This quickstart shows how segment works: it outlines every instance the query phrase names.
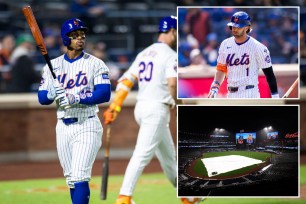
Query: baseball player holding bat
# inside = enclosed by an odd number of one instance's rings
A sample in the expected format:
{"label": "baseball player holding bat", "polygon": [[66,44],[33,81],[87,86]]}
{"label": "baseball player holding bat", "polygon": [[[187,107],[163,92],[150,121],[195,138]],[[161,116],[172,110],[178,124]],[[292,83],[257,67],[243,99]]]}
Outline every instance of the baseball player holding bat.
{"label": "baseball player holding bat", "polygon": [[[52,60],[53,70],[57,79],[53,79],[50,70],[45,65],[38,93],[39,102],[43,105],[49,105],[55,100],[57,100],[57,114],[58,121],[56,127],[56,142],[59,159],[70,190],[71,199],[73,204],[88,204],[90,193],[89,184],[93,164],[98,151],[101,146],[101,141],[103,129],[97,114],[99,110],[97,104],[109,101],[111,92],[109,76],[108,77],[109,70],[103,61],[85,52],[84,51],[86,37],[85,36],[87,29],[81,20],[74,18],[64,22],[61,29],[61,36],[64,44],[68,48],[66,53]],[[57,96],[62,96],[64,92],[66,98],[61,98],[57,99]]]}
{"label": "baseball player holding bat", "polygon": [[171,183],[176,187],[176,175],[177,169],[175,148],[169,128],[170,114],[170,107],[174,107],[176,103],[177,71],[177,53],[171,48],[176,48],[177,34],[177,19],[173,16],[169,16],[162,19],[159,24],[159,34],[158,41],[140,52],[130,67],[118,81],[114,100],[109,107],[103,114],[105,124],[111,124],[116,118],[120,111],[123,102],[137,80],[139,87],[135,109],[135,118],[140,127],[136,146],[125,173],[124,178],[116,204],[133,204],[132,195],[137,181],[143,170],[149,163],[155,154],[159,160],[164,172]]}
{"label": "baseball player holding bat", "polygon": [[233,37],[225,39],[221,44],[219,50],[217,69],[208,97],[210,98],[214,98],[218,95],[219,88],[226,76],[227,77],[228,83],[228,98],[260,98],[260,95],[258,87],[258,74],[259,68],[262,68],[268,82],[272,98],[279,98],[276,79],[272,67],[271,57],[269,51],[266,46],[265,46],[252,37],[248,35],[251,31],[251,18],[246,12],[240,11],[233,14],[231,22],[227,24],[232,32]]}

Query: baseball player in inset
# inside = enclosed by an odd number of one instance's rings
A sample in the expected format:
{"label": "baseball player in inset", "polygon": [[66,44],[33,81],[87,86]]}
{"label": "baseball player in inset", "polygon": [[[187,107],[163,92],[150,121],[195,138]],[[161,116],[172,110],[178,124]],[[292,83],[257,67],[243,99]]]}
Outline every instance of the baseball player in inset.
{"label": "baseball player in inset", "polygon": [[269,51],[266,46],[265,46],[252,37],[248,35],[251,31],[251,19],[247,13],[242,11],[240,11],[233,14],[231,22],[227,24],[232,32],[233,37],[225,39],[221,44],[219,50],[217,69],[208,97],[210,98],[214,98],[218,95],[219,88],[226,76],[227,77],[228,83],[227,90],[228,88],[228,98],[260,98],[260,95],[258,87],[258,73],[260,68],[262,69],[266,77],[270,90],[272,98],[279,98],[276,79],[272,67],[271,57]]}
{"label": "baseball player in inset", "polygon": [[174,187],[176,186],[176,180],[177,166],[175,148],[169,128],[170,114],[170,108],[175,106],[177,93],[177,55],[175,51],[177,38],[177,19],[173,16],[163,18],[160,22],[158,41],[140,52],[130,67],[118,81],[114,100],[109,107],[103,114],[105,124],[111,124],[116,118],[126,97],[137,80],[139,88],[134,114],[136,121],[140,127],[136,146],[125,173],[124,178],[116,204],[133,204],[132,195],[137,181],[143,170],[149,163],[155,154],[159,160],[163,170],[167,177]]}
{"label": "baseball player in inset", "polygon": [[39,102],[43,105],[50,105],[55,99],[57,102],[57,109],[56,142],[58,154],[59,158],[68,187],[69,185],[71,198],[73,204],[88,204],[90,193],[89,184],[93,164],[102,142],[102,126],[97,114],[99,110],[97,104],[109,101],[111,92],[109,76],[108,77],[109,70],[103,61],[85,52],[84,53],[85,41],[85,34],[87,29],[81,20],[73,18],[64,22],[61,29],[61,35],[64,45],[67,46],[67,52],[51,61],[56,78],[58,79],[54,80],[47,66],[44,67],[42,78],[38,93]]}

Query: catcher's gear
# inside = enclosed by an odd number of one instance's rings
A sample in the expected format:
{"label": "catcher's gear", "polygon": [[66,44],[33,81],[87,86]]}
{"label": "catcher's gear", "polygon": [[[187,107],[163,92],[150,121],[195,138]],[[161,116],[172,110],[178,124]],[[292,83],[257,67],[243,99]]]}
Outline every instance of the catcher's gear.
{"label": "catcher's gear", "polygon": [[168,32],[172,28],[176,30],[177,28],[177,17],[173,16],[167,16],[169,17],[164,17],[164,18],[160,20],[159,25],[159,33],[164,33]]}
{"label": "catcher's gear", "polygon": [[72,18],[64,22],[61,28],[61,37],[64,45],[66,46],[70,45],[71,41],[71,39],[66,35],[69,33],[76,30],[84,30],[82,31],[87,32],[88,28],[86,27],[82,21],[76,18]]}
{"label": "catcher's gear", "polygon": [[[232,17],[231,18],[231,22],[230,22],[226,25],[229,26],[230,30],[232,30],[232,27],[242,28],[246,26],[251,26],[251,19],[249,15],[245,12],[241,11],[234,13]],[[247,33],[251,32],[251,30],[250,28],[247,32]]]}
{"label": "catcher's gear", "polygon": [[210,93],[209,91],[208,98],[215,98],[217,95],[220,87],[220,83],[219,85],[218,81],[214,81],[212,85],[211,86]]}

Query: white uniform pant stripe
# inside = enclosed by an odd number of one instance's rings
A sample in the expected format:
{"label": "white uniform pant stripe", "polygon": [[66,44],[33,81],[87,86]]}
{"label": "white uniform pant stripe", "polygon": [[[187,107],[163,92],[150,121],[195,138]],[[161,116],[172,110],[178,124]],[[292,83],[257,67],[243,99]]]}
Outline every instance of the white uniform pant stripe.
{"label": "white uniform pant stripe", "polygon": [[101,146],[102,142],[101,140],[102,136],[102,127],[99,120],[96,116],[95,118],[85,119],[84,120],[70,125],[66,125],[59,119],[56,129],[57,135],[57,146],[60,162],[64,172],[64,176],[66,177],[66,181],[69,187],[73,188],[75,182],[84,181],[89,181],[91,177],[91,170],[96,156]]}
{"label": "white uniform pant stripe", "polygon": [[135,116],[136,120],[140,126],[140,129],[138,134],[137,143],[133,154],[126,170],[122,186],[120,190],[120,194],[125,195],[132,195],[137,181],[142,172],[145,167],[151,160],[154,154],[156,153],[158,158],[165,173],[168,179],[175,185],[176,169],[175,149],[174,146],[168,125],[169,121],[169,107],[163,104],[151,104],[148,109],[148,104],[144,103],[138,102],[135,108]]}

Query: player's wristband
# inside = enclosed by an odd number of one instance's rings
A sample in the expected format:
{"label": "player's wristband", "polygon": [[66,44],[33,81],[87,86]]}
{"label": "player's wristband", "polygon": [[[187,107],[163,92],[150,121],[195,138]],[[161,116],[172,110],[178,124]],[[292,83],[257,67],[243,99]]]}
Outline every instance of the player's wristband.
{"label": "player's wristband", "polygon": [[110,108],[118,112],[122,111],[121,110],[121,106],[118,105],[114,103],[113,102],[110,106]]}
{"label": "player's wristband", "polygon": [[213,80],[213,84],[215,84],[219,86],[220,86],[220,83],[219,82],[215,80],[214,82]]}
{"label": "player's wristband", "polygon": [[212,85],[211,86],[211,90],[215,89],[219,90],[220,86],[219,82],[217,81],[213,81]]}

